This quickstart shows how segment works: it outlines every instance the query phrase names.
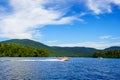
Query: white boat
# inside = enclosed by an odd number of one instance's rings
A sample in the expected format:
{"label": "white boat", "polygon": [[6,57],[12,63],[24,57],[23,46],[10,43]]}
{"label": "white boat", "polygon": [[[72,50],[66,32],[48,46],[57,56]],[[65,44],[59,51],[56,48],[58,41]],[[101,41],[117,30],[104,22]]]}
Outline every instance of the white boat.
{"label": "white boat", "polygon": [[61,57],[57,59],[60,61],[68,61],[68,58],[66,57]]}
{"label": "white boat", "polygon": [[99,57],[99,59],[103,59],[103,57]]}

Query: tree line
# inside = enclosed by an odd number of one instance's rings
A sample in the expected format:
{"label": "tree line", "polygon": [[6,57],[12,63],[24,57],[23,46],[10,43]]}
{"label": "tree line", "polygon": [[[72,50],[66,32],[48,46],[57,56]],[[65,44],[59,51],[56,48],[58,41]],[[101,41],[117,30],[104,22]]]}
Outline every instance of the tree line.
{"label": "tree line", "polygon": [[98,57],[111,58],[120,58],[120,50],[103,50],[105,51],[95,52],[93,55],[93,57]]}
{"label": "tree line", "polygon": [[46,50],[38,48],[28,47],[30,46],[25,46],[18,44],[2,43],[0,43],[0,57],[45,57],[49,56],[48,52]]}

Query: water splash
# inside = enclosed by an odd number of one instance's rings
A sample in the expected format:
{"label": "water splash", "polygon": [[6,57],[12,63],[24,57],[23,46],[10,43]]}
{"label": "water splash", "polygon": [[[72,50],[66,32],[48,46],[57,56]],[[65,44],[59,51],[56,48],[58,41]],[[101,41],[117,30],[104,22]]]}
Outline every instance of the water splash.
{"label": "water splash", "polygon": [[18,61],[31,61],[35,62],[39,61],[37,62],[42,61],[60,61],[62,60],[54,59],[50,59],[38,60],[33,60],[29,59],[31,60],[27,59],[25,60],[15,60]]}
{"label": "water splash", "polygon": [[27,62],[34,62],[47,61],[52,61],[50,62],[55,61],[61,61],[63,60],[53,59],[36,59],[38,60],[34,59],[21,59],[19,60],[0,60],[0,62],[10,61],[14,61]]}

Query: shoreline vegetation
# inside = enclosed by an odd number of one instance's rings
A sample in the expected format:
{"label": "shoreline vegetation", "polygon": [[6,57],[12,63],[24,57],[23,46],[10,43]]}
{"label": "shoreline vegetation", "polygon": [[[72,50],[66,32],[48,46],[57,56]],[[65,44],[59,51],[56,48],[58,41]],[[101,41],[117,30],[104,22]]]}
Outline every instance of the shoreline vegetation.
{"label": "shoreline vegetation", "polygon": [[25,46],[18,44],[2,43],[0,43],[0,57],[48,57],[49,55],[47,51],[42,49],[30,47],[29,46]]}
{"label": "shoreline vegetation", "polygon": [[69,47],[65,48],[58,47],[52,46],[48,46],[42,43],[28,39],[12,39],[10,40],[2,41],[3,44],[3,42],[6,43],[15,44],[19,44],[25,46],[34,47],[35,48],[39,48],[45,50],[49,53],[49,57],[87,57],[91,56],[92,57],[93,52],[98,51],[96,49],[92,48],[79,47],[67,48]]}
{"label": "shoreline vegetation", "polygon": [[96,52],[93,54],[93,57],[98,58],[98,57],[107,58],[120,58],[120,50],[102,50],[104,51]]}
{"label": "shoreline vegetation", "polygon": [[27,39],[11,39],[13,40],[9,40],[0,42],[0,57],[87,57],[100,58],[98,57],[107,58],[120,58],[120,47],[113,47],[107,48],[103,50],[98,50],[93,48],[77,47],[51,47],[35,41]]}

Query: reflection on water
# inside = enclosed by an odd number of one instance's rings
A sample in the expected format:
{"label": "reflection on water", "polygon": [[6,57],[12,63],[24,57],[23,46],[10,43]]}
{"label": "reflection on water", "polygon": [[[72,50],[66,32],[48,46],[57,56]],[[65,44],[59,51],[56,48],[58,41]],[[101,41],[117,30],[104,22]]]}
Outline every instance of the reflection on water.
{"label": "reflection on water", "polygon": [[55,58],[0,58],[0,80],[104,80],[119,80],[120,78],[120,59],[102,59],[102,60],[90,58],[70,58],[70,60],[65,62],[59,61]]}

